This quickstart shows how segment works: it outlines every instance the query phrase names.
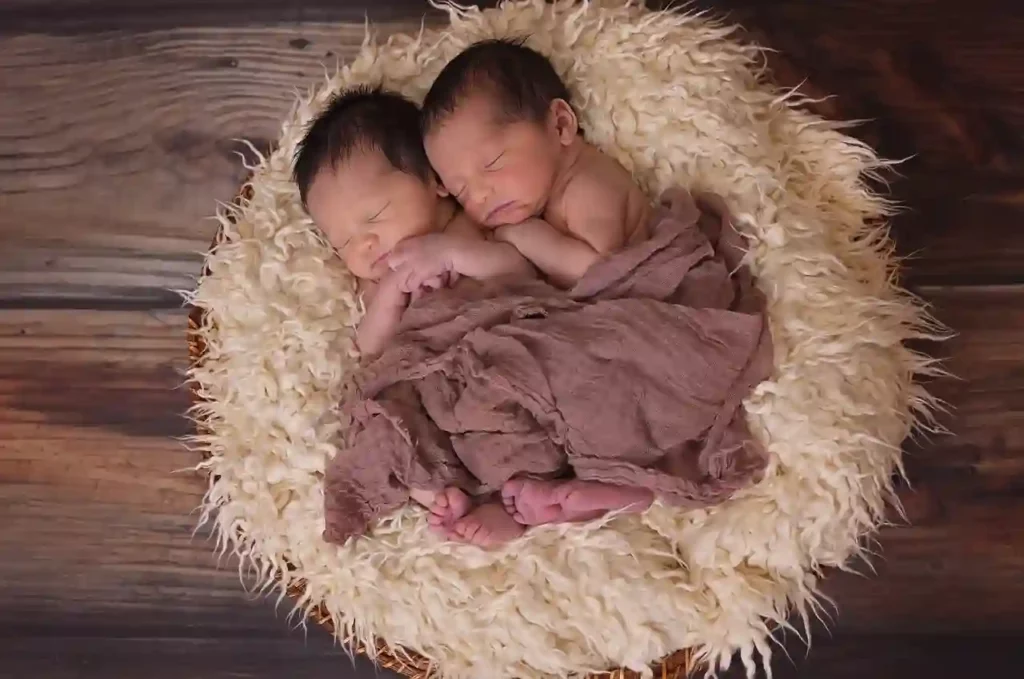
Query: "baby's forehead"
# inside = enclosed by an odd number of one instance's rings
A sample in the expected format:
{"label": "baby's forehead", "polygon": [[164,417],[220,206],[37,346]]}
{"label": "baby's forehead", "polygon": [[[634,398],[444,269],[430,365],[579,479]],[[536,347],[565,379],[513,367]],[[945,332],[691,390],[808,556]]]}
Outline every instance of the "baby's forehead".
{"label": "baby's forehead", "polygon": [[381,181],[387,178],[395,169],[382,150],[369,144],[361,144],[341,157],[326,165],[321,171],[331,175],[334,180],[355,180],[361,183],[372,183]]}
{"label": "baby's forehead", "polygon": [[443,132],[450,132],[472,126],[485,134],[498,134],[512,122],[516,122],[510,114],[502,97],[490,86],[475,86],[469,89],[458,98],[450,112],[439,118],[427,133],[427,137]]}
{"label": "baby's forehead", "polygon": [[324,165],[317,174],[311,186],[308,200],[311,211],[326,213],[335,219],[346,217],[349,213],[362,209],[363,203],[375,201],[381,196],[390,193],[394,181],[392,175],[395,170],[386,162],[351,162],[347,159],[341,162]]}

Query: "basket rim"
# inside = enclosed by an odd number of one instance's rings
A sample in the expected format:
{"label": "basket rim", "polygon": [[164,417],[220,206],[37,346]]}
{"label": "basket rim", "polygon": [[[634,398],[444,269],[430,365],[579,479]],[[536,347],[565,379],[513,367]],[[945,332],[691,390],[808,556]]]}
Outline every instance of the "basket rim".
{"label": "basket rim", "polygon": [[[391,646],[381,639],[376,639],[373,649],[357,641],[353,650],[356,655],[365,655],[378,666],[398,673],[410,679],[429,679],[435,672],[432,661],[417,652],[402,648],[400,655]],[[657,679],[683,679],[695,673],[698,664],[691,648],[683,648],[667,655],[651,666]],[[206,310],[190,301],[187,305],[188,311],[188,324],[186,332],[190,369],[197,367],[205,359],[206,343],[200,332],[205,323]],[[231,204],[234,209],[225,211],[224,218],[233,223],[237,214],[236,209],[241,209],[252,195],[251,174],[245,180]],[[319,603],[306,614],[337,639],[336,631],[330,613]],[[640,674],[624,668],[611,668],[605,672],[590,675],[583,679],[639,679]],[[213,250],[224,242],[223,227],[218,227],[209,247],[204,254],[204,262],[199,281],[211,274],[206,259]],[[296,578],[287,586],[286,593],[289,598],[298,600],[305,594],[305,581]],[[191,400],[194,405],[205,401],[199,392],[198,385],[193,379],[189,378]],[[201,474],[207,478],[213,473],[204,469]],[[282,582],[279,574],[274,576],[278,586]],[[284,558],[285,565],[290,570],[294,567]],[[197,422],[198,433],[205,433]]]}

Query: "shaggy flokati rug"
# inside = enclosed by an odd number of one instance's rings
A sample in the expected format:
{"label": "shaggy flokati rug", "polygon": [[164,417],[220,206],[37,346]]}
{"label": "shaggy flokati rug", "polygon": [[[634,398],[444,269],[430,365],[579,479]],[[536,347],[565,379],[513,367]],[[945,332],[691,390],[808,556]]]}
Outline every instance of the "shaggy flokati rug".
{"label": "shaggy flokati rug", "polygon": [[[779,92],[764,80],[761,49],[731,40],[732,28],[695,15],[649,12],[633,4],[523,1],[484,11],[449,8],[451,28],[377,43],[369,38],[359,56],[298,103],[284,124],[278,147],[253,168],[249,199],[221,214],[222,243],[207,256],[208,271],[190,298],[206,314],[198,332],[207,352],[190,373],[201,401],[193,412],[211,480],[205,506],[225,549],[240,556],[269,587],[305,583],[299,611],[322,605],[343,641],[372,643],[374,638],[427,655],[442,678],[561,677],[620,666],[642,671],[668,653],[689,646],[712,668],[738,656],[750,671],[770,656],[770,631],[795,611],[804,623],[819,610],[817,583],[824,567],[844,567],[864,552],[863,541],[883,520],[902,441],[933,402],[911,379],[930,370],[929,360],[906,349],[904,342],[936,332],[919,305],[894,285],[892,252],[882,221],[892,207],[864,183],[885,166],[868,147],[840,132],[843,126],[806,113],[796,92]],[[683,512],[656,505],[642,516],[612,518],[599,525],[545,527],[497,553],[441,542],[427,532],[424,512],[411,507],[380,523],[369,537],[341,548],[325,545],[321,479],[342,423],[336,413],[344,378],[358,364],[352,333],[362,311],[352,278],[312,229],[290,180],[290,161],[304,126],[334,91],[358,83],[381,83],[420,99],[444,62],[478,38],[529,34],[529,44],[549,55],[570,85],[588,138],[620,160],[652,195],[676,183],[725,196],[750,242],[749,263],[769,301],[777,371],[746,403],[751,427],[772,455],[766,480],[714,510]]]}

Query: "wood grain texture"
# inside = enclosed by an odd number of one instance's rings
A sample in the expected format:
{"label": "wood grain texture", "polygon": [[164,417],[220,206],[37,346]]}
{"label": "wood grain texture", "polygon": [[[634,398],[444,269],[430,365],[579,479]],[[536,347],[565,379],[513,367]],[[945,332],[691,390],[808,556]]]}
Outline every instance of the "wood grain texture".
{"label": "wood grain texture", "polygon": [[910,524],[883,530],[879,536],[879,557],[872,560],[876,574],[866,567],[860,569],[867,577],[835,573],[825,588],[838,602],[837,627],[841,630],[927,633],[1024,631],[1024,459],[1024,363],[1021,359],[1024,342],[1024,287],[926,289],[937,316],[960,334],[948,343],[932,348],[956,377],[935,382],[934,391],[952,411],[940,419],[951,434],[907,442],[905,461],[911,487],[900,492]]}
{"label": "wood grain texture", "polygon": [[852,133],[872,145],[887,159],[904,160],[892,185],[893,194],[908,210],[894,221],[894,231],[901,253],[916,255],[905,279],[913,285],[948,283],[1016,284],[1024,280],[1024,230],[1018,228],[1024,218],[1024,45],[1024,5],[1011,6],[999,0],[979,0],[968,7],[956,0],[906,0],[818,2],[811,0],[784,0],[768,3],[745,0],[715,0],[704,3],[742,24],[753,39],[777,51],[766,56],[777,81],[786,86],[797,86],[810,97],[830,97],[810,108],[830,118],[864,121]]}
{"label": "wood grain texture", "polygon": [[[785,652],[778,649],[772,663],[773,675],[776,679],[963,679],[976,676],[980,667],[984,667],[987,676],[1010,677],[1018,675],[1024,659],[1024,649],[1020,638],[1004,637],[941,636],[911,637],[883,637],[839,635],[832,639],[822,636],[816,638],[810,650],[798,640],[790,639],[785,645]],[[741,679],[743,673],[733,670],[724,679]]]}
{"label": "wood grain texture", "polygon": [[252,639],[125,638],[120,639],[67,637],[0,639],[0,657],[4,657],[5,675],[17,679],[235,679],[284,679],[290,677],[309,679],[398,679],[399,675],[373,666],[365,657],[350,658],[319,630],[311,630],[312,634],[305,638],[299,633],[277,639],[262,639],[255,643]]}
{"label": "wood grain texture", "polygon": [[[86,35],[110,31],[146,31],[158,29],[204,26],[232,27],[282,23],[324,22],[360,24],[366,19],[376,22],[416,19],[424,15],[435,17],[441,14],[432,9],[426,0],[304,0],[300,2],[282,3],[275,0],[150,0],[144,4],[127,0],[0,0],[0,35],[35,33],[54,35]],[[494,6],[498,0],[460,0],[459,5]]]}
{"label": "wood grain texture", "polygon": [[[166,631],[180,626],[203,634],[265,633],[284,622],[260,608],[246,613],[247,597],[230,562],[218,570],[208,542],[190,537],[204,485],[195,475],[174,473],[194,465],[197,458],[166,436],[187,431],[179,415],[188,402],[179,386],[184,365],[183,312],[0,310],[0,478],[0,511],[4,517],[0,556],[0,624],[29,623],[119,629]],[[960,336],[937,350],[949,357],[948,368],[961,378],[938,383],[935,391],[957,409],[958,417],[947,423],[954,434],[914,446],[908,467],[914,490],[903,494],[913,525],[883,530],[877,577],[832,577],[826,589],[838,601],[838,630],[861,633],[1024,633],[1024,436],[1024,367],[1019,360],[1024,318],[1024,288],[966,288],[929,291],[939,317],[958,328]]]}
{"label": "wood grain texture", "polygon": [[[238,139],[248,139],[264,151],[270,148],[296,92],[323,75],[321,63],[349,59],[363,41],[363,24],[302,23],[254,28],[189,28],[140,33],[115,32],[83,37],[24,35],[0,40],[0,75],[5,89],[0,108],[0,305],[25,305],[57,299],[70,305],[117,299],[138,306],[177,307],[181,301],[174,291],[191,289],[217,225],[210,218],[219,202],[233,199],[246,172],[239,161],[249,151]],[[418,20],[378,25],[379,34],[419,27]]]}
{"label": "wood grain texture", "polygon": [[0,624],[32,625],[46,622],[100,629],[104,626],[267,631],[284,624],[273,616],[244,610],[251,600],[232,561],[225,559],[220,570],[205,533],[193,537],[205,482],[189,471],[200,459],[173,438],[190,430],[182,414],[190,400],[180,385],[186,360],[183,349],[184,312],[95,312],[12,310],[0,312],[0,539]]}
{"label": "wood grain texture", "polygon": [[[257,647],[247,639],[177,639],[127,638],[123,639],[60,637],[42,639],[0,638],[0,654],[11,677],[39,679],[241,679],[281,679],[288,676],[306,679],[397,679],[397,675],[372,668],[362,659],[355,664],[319,634],[313,634],[304,642],[300,639],[261,641]],[[790,638],[784,651],[776,648],[772,666],[775,679],[908,679],[918,677],[930,679],[962,679],[975,675],[979,663],[984,663],[987,677],[1016,677],[1024,660],[1024,646],[1021,638],[938,637],[902,638],[844,635],[831,639],[816,639],[809,655],[801,642]],[[743,679],[744,675],[737,667],[719,675],[724,679]]]}
{"label": "wood grain texture", "polygon": [[[244,174],[237,155],[249,153],[236,139],[251,139],[260,150],[270,148],[297,89],[318,80],[325,60],[329,65],[354,55],[362,39],[362,21],[349,23],[364,5],[316,0],[289,11],[274,3],[221,0],[207,4],[162,1],[133,12],[121,1],[50,0],[40,3],[6,0],[0,4],[0,25],[18,27],[18,22],[53,10],[66,21],[87,21],[81,31],[26,32],[0,40],[0,72],[6,91],[0,105],[0,306],[119,304],[137,307],[176,307],[180,299],[172,290],[190,288],[216,225],[209,218],[219,201],[231,200]],[[893,225],[901,253],[915,256],[906,278],[909,284],[1021,282],[1018,263],[1024,255],[1024,124],[1024,65],[1024,44],[1014,39],[1024,27],[1021,11],[973,11],[965,18],[951,19],[960,5],[949,0],[896,0],[819,4],[797,0],[758,5],[743,0],[717,0],[698,4],[741,21],[758,40],[781,51],[770,59],[780,82],[803,85],[807,93],[838,95],[816,107],[831,117],[871,119],[855,132],[892,158],[907,158],[893,192],[909,209]],[[419,28],[419,12],[406,2],[375,3],[387,17],[414,16],[379,24],[380,35]],[[89,18],[124,17],[124,27],[98,32],[87,28]],[[156,23],[136,26],[133,17]]]}

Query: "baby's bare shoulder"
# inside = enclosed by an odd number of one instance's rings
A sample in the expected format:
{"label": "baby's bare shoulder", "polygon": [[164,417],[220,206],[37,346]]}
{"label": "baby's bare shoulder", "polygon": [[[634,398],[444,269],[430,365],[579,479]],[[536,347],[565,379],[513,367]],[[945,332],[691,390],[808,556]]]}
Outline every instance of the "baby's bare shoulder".
{"label": "baby's bare shoulder", "polygon": [[594,147],[590,147],[578,174],[567,186],[563,200],[566,228],[571,233],[583,238],[601,253],[611,252],[641,237],[647,220],[649,202],[640,187],[625,168],[613,158]]}
{"label": "baby's bare shoulder", "polygon": [[595,206],[605,206],[611,204],[624,204],[634,190],[638,190],[632,178],[626,169],[613,158],[593,146],[588,145],[578,164],[577,171],[565,187],[564,199],[568,212],[573,212],[571,204]]}

